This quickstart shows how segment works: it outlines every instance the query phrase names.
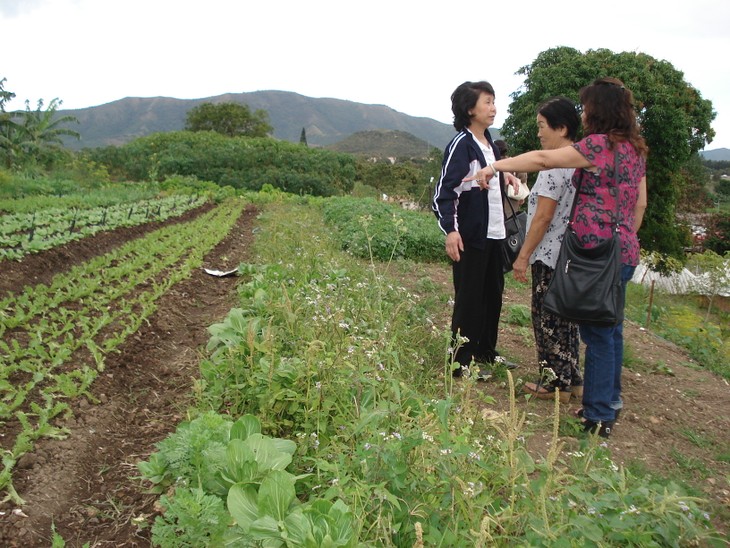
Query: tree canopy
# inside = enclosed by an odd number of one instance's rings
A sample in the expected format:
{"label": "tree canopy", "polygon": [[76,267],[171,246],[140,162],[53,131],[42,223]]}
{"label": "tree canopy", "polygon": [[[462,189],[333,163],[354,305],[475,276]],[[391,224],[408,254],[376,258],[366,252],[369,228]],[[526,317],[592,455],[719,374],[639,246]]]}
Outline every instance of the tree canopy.
{"label": "tree canopy", "polygon": [[610,76],[621,79],[633,93],[642,133],[650,149],[647,167],[647,181],[649,192],[648,208],[640,234],[643,247],[679,258],[684,257],[684,248],[689,240],[689,230],[675,221],[678,199],[686,182],[683,175],[691,158],[711,142],[715,134],[711,124],[716,115],[709,100],[703,99],[699,91],[686,82],[683,74],[666,61],[656,59],[643,53],[629,52],[615,53],[607,49],[589,50],[584,53],[570,47],[558,47],[541,52],[532,64],[520,68],[518,74],[526,76],[523,87],[513,94],[508,117],[500,132],[510,144],[515,154],[539,148],[535,119],[537,105],[552,96],[563,95],[577,102],[579,89],[597,78]]}
{"label": "tree canopy", "polygon": [[207,102],[191,109],[187,114],[185,129],[189,131],[213,131],[231,137],[245,136],[250,137],[266,137],[274,130],[269,123],[268,113],[260,108],[252,112],[248,105],[230,102],[214,104]]}

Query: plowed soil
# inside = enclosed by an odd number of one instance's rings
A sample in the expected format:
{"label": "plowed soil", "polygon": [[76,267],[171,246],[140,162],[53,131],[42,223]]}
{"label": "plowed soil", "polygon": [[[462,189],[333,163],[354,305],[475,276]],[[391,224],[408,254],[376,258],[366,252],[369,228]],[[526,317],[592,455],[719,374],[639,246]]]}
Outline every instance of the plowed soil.
{"label": "plowed soil", "polygon": [[[235,277],[213,277],[200,269],[190,278],[177,284],[162,299],[156,312],[145,326],[122,345],[117,353],[107,356],[104,371],[95,382],[92,392],[100,403],[83,402],[73,407],[73,418],[63,423],[72,433],[66,440],[39,440],[34,450],[20,459],[13,473],[15,488],[26,503],[21,509],[7,502],[0,506],[0,547],[51,547],[52,525],[68,546],[150,546],[149,528],[139,528],[137,520],[149,522],[156,496],[146,494],[137,476],[136,463],[147,458],[157,442],[165,438],[181,421],[191,401],[193,380],[197,377],[201,349],[208,341],[207,326],[223,319],[236,302]],[[20,291],[27,284],[48,283],[55,275],[166,224],[181,223],[211,207],[207,206],[175,220],[107,232],[14,262],[0,261],[0,295]],[[248,259],[256,211],[250,207],[243,214],[228,236],[205,257],[204,267],[227,272]]]}

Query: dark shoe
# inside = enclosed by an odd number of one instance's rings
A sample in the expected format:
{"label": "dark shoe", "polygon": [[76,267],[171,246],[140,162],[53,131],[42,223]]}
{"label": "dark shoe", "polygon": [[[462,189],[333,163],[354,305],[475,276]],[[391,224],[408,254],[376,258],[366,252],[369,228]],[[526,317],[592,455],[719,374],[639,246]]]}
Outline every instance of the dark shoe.
{"label": "dark shoe", "polygon": [[517,368],[518,364],[510,361],[501,356],[496,356],[494,362],[497,365],[501,365],[507,369],[509,370],[513,370]]}
{"label": "dark shoe", "polygon": [[556,391],[559,391],[559,399],[561,403],[565,404],[569,403],[572,393],[570,389],[566,390],[561,390],[557,387],[553,385],[542,385],[539,382],[535,383],[525,383],[523,386],[523,390],[529,394],[539,399],[550,400],[554,400],[554,395]]}
{"label": "dark shoe", "polygon": [[468,376],[469,371],[469,367],[459,365],[459,366],[452,370],[452,377],[455,378],[460,378],[464,376]]}
{"label": "dark shoe", "polygon": [[584,433],[591,435],[595,434],[597,432],[599,437],[605,438],[609,438],[612,432],[614,425],[614,421],[608,421],[596,422],[586,419],[582,423]]}
{"label": "dark shoe", "polygon": [[[574,416],[578,418],[583,418],[583,408],[580,408],[574,412]],[[621,409],[616,409],[615,412],[615,417],[614,422],[619,420],[620,415],[621,413]]]}
{"label": "dark shoe", "polygon": [[477,370],[475,374],[475,379],[478,381],[487,381],[492,377],[492,373],[490,369],[483,367],[477,366]]}

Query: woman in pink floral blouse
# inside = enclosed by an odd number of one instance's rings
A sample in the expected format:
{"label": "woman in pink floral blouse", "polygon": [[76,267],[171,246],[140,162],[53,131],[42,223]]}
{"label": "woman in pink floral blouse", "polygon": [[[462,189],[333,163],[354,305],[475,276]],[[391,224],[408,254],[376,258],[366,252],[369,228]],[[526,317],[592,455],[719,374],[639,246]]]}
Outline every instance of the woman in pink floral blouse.
{"label": "woman in pink floral blouse", "polygon": [[[626,286],[639,262],[639,242],[637,233],[640,228],[647,202],[646,177],[646,160],[648,149],[639,131],[632,93],[617,78],[599,78],[579,91],[585,138],[573,145],[553,150],[538,150],[494,162],[473,176],[475,180],[491,178],[498,171],[538,171],[555,168],[575,168],[573,184],[582,177],[580,192],[575,197],[576,205],[572,226],[585,246],[590,247],[611,236],[612,228],[618,220],[621,243],[622,280]],[[582,418],[584,430],[605,437],[610,435],[623,404],[621,396],[621,377],[623,357],[623,322],[614,327],[600,327],[584,324],[579,325],[580,336],[586,345],[584,372],[583,408],[576,414]],[[618,148],[618,190],[614,183],[614,152]],[[618,198],[619,220],[614,218]]]}

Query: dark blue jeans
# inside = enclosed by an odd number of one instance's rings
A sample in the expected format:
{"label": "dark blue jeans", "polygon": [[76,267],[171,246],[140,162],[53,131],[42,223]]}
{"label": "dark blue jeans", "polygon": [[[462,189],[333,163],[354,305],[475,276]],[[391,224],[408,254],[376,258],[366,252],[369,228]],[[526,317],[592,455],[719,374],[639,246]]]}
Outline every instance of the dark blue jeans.
{"label": "dark blue jeans", "polygon": [[[586,346],[584,369],[583,413],[586,419],[596,422],[615,421],[616,411],[624,406],[621,397],[621,380],[623,356],[623,322],[614,327],[600,327],[583,324],[579,325],[580,335]],[[624,294],[628,282],[632,277],[636,266],[623,265],[621,274]]]}

